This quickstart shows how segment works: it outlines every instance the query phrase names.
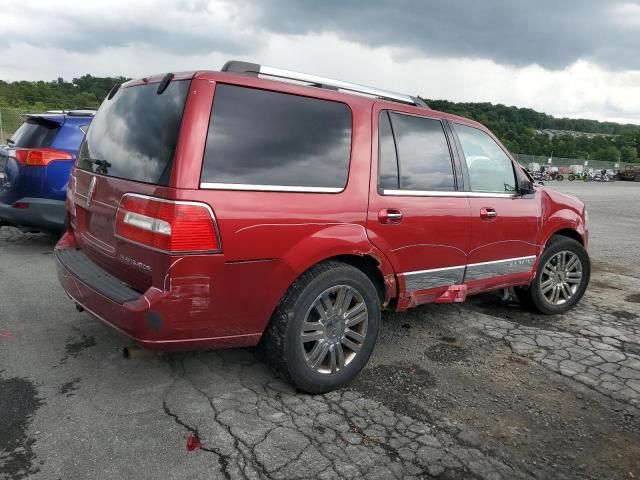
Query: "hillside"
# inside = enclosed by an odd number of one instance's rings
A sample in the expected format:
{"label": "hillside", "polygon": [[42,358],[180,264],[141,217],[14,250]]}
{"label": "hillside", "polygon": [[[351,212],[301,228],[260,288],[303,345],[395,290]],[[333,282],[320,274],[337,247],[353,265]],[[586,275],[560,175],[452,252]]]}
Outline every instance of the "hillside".
{"label": "hillside", "polygon": [[79,78],[75,78],[70,82],[59,77],[57,80],[48,82],[42,81],[25,81],[7,82],[0,80],[0,108],[7,107],[27,109],[33,108],[62,109],[89,107],[97,107],[115,83],[120,83],[128,79],[121,77],[94,77],[88,74]]}
{"label": "hillside", "polygon": [[473,119],[482,123],[491,129],[501,140],[510,151],[518,153],[559,157],[592,159],[614,161],[637,162],[640,149],[640,126],[636,125],[581,119],[557,118],[531,109],[487,103],[457,103],[444,100],[426,100],[431,108]]}
{"label": "hillside", "polygon": [[[434,109],[452,113],[474,119],[488,126],[513,153],[574,158],[588,158],[601,160],[637,162],[640,149],[640,126],[583,119],[557,118],[531,109],[487,103],[457,103],[444,100],[425,100]],[[12,131],[10,123],[19,124],[19,112],[49,110],[88,107],[97,107],[114,84],[128,80],[123,77],[94,77],[88,74],[70,81],[59,78],[54,81],[29,81],[7,82],[0,80],[0,105],[5,131]]]}

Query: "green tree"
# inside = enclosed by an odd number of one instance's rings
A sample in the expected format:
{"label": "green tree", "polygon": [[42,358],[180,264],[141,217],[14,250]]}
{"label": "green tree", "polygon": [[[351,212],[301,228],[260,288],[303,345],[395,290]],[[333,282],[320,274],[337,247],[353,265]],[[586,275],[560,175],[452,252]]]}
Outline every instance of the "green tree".
{"label": "green tree", "polygon": [[35,110],[38,105],[46,105],[45,109],[69,109],[87,107],[98,107],[109,91],[117,83],[121,83],[128,80],[124,77],[94,77],[90,75],[85,75],[79,78],[75,78],[70,82],[66,81],[61,77],[49,82],[41,81],[25,81],[7,82],[0,80],[0,106],[11,107],[22,109]]}
{"label": "green tree", "polygon": [[621,161],[626,162],[636,162],[638,159],[638,151],[636,147],[632,146],[626,146],[621,149],[621,153],[620,157]]}
{"label": "green tree", "polygon": [[614,146],[608,146],[597,151],[593,157],[597,160],[615,162],[619,161],[621,153],[619,149]]}

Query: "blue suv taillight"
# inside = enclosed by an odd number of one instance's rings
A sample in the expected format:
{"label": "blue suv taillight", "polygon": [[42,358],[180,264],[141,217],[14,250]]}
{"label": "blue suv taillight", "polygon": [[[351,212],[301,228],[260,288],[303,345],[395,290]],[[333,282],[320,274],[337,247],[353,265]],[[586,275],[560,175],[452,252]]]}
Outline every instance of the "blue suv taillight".
{"label": "blue suv taillight", "polygon": [[47,148],[35,149],[18,148],[14,150],[14,155],[19,164],[26,166],[46,166],[51,162],[57,160],[72,160],[73,158],[72,154],[65,151]]}

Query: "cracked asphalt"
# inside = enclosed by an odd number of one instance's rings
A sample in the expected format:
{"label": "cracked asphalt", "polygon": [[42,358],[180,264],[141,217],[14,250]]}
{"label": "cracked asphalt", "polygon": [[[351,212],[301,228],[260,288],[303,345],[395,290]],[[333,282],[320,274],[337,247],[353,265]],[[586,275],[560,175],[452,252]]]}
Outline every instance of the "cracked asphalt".
{"label": "cracked asphalt", "polygon": [[[552,186],[580,195],[590,210],[592,243],[590,250],[595,266],[591,285],[580,305],[566,315],[551,318],[522,311],[515,299],[502,300],[499,294],[478,295],[462,305],[427,305],[402,314],[385,314],[379,342],[369,365],[350,388],[317,397],[298,393],[277,378],[247,349],[123,358],[121,350],[126,341],[85,314],[78,313],[57,284],[51,252],[55,239],[44,234],[24,234],[12,228],[0,228],[0,479],[169,478],[276,478],[610,479],[632,479],[640,477],[640,271],[636,232],[640,226],[640,183],[589,184],[564,182]],[[190,437],[202,445],[191,452],[186,447]]]}

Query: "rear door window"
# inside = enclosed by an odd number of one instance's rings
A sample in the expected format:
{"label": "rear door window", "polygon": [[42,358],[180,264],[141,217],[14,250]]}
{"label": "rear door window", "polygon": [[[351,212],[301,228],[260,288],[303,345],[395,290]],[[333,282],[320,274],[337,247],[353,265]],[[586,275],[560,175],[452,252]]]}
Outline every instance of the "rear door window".
{"label": "rear door window", "polygon": [[111,100],[105,99],[95,116],[86,135],[78,156],[78,168],[103,175],[154,184],[168,185],[186,98],[190,84],[189,80],[171,81],[163,94],[157,95],[158,83],[120,88]]}
{"label": "rear door window", "polygon": [[45,148],[49,147],[55,138],[60,128],[58,123],[44,119],[36,118],[28,118],[18,129],[11,138],[10,143],[11,147],[24,148]]}
{"label": "rear door window", "polygon": [[[390,112],[389,117],[391,121],[388,126],[384,116],[380,116],[380,184],[381,188],[422,191],[455,191],[454,173],[452,159],[447,140],[442,124],[439,120]],[[397,153],[397,166],[394,167],[393,154]],[[393,139],[395,139],[395,151],[391,148]]]}
{"label": "rear door window", "polygon": [[388,111],[381,111],[379,118],[379,187],[382,189],[399,189],[399,180],[397,154],[393,133],[389,117]]}
{"label": "rear door window", "polygon": [[347,183],[351,145],[352,127],[351,109],[343,103],[276,92],[222,84],[216,86],[201,179],[203,188],[236,188],[240,189],[336,192],[342,190]]}

